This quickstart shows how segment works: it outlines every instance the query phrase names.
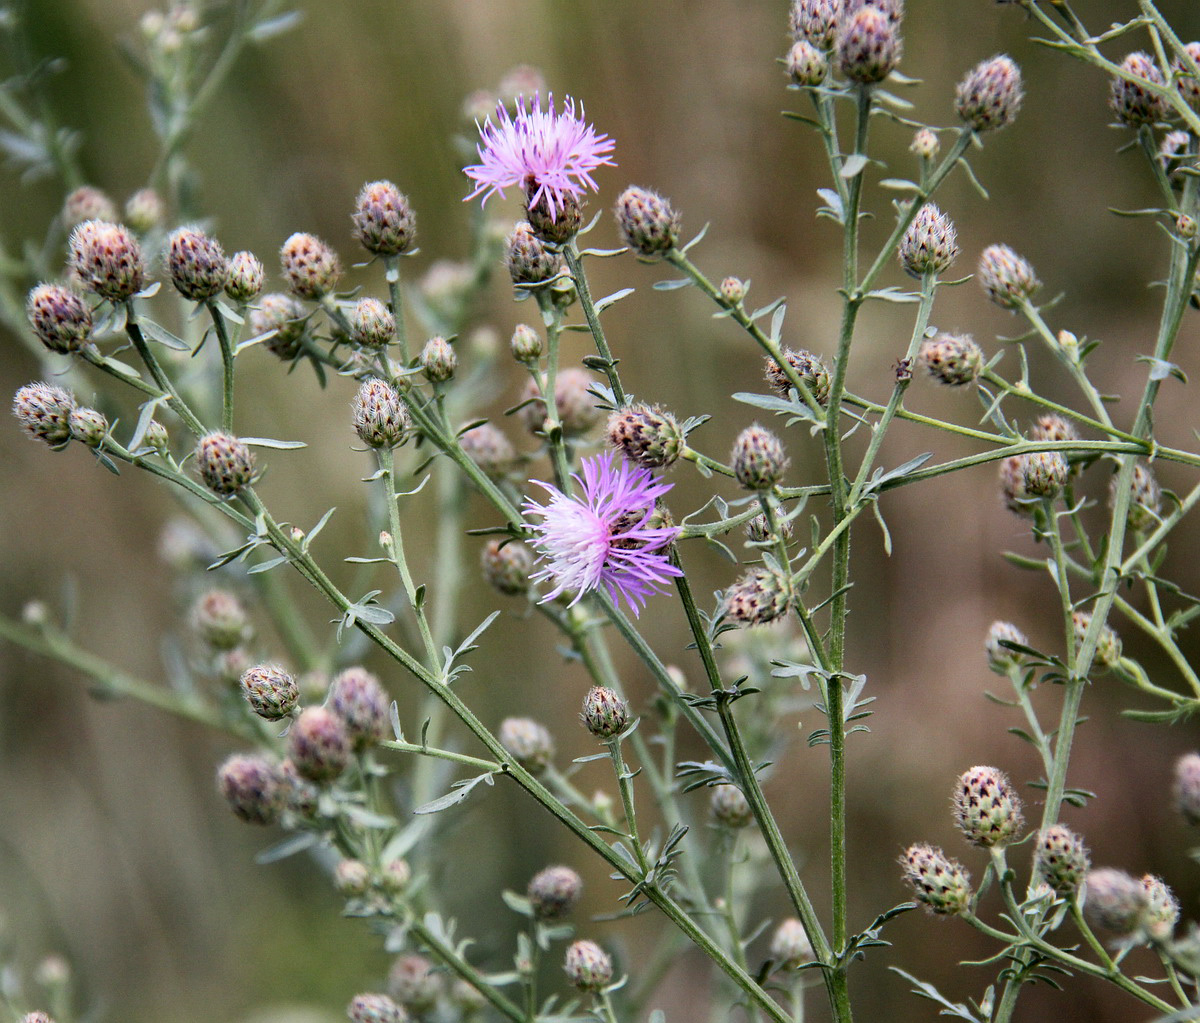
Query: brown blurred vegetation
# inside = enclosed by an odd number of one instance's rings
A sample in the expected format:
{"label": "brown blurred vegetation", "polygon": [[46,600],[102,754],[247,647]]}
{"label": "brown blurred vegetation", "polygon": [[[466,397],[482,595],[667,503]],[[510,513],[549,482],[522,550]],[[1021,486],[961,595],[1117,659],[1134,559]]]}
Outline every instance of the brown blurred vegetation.
{"label": "brown blurred vegetation", "polygon": [[[778,113],[799,104],[776,61],[786,48],[784,0],[558,0],[346,0],[307,4],[300,29],[246,55],[190,144],[203,202],[226,249],[251,248],[268,262],[289,232],[310,229],[354,259],[347,215],[361,182],[384,176],[401,184],[419,213],[420,273],[436,258],[463,256],[465,184],[452,143],[463,96],[523,61],[542,67],[553,90],[583,99],[590,119],[616,139],[619,168],[600,172],[599,210],[630,181],[662,190],[683,212],[687,235],[712,223],[694,258],[713,277],[750,277],[757,300],[789,295],[788,343],[832,352],[840,235],[814,214],[825,171],[816,138]],[[71,672],[7,647],[0,649],[0,903],[23,965],[54,949],[75,964],[84,1001],[126,1020],[246,1019],[257,1005],[309,1004],[337,1019],[351,993],[379,984],[388,960],[358,923],[338,919],[338,902],[315,867],[301,859],[258,868],[251,857],[268,839],[235,822],[212,792],[211,775],[226,741],[133,705],[92,702]],[[850,666],[870,676],[873,730],[850,741],[852,920],[860,926],[905,897],[893,860],[908,841],[940,842],[979,873],[984,865],[953,834],[948,809],[952,780],[973,763],[995,763],[1023,783],[1040,773],[1032,751],[1008,733],[1016,716],[984,698],[1002,682],[987,672],[980,644],[991,620],[1008,617],[1052,649],[1059,645],[1049,582],[1006,565],[1001,550],[1035,553],[1024,526],[1001,507],[990,468],[891,493],[882,504],[895,547],[889,559],[873,522],[856,531]],[[948,125],[954,81],[976,61],[1003,50],[1023,64],[1029,98],[1019,120],[971,157],[990,202],[957,174],[938,199],[957,223],[964,275],[987,243],[1007,241],[1032,260],[1058,304],[1050,322],[1105,342],[1091,362],[1103,391],[1138,393],[1152,341],[1167,242],[1148,220],[1118,219],[1105,210],[1153,204],[1152,185],[1122,132],[1110,128],[1103,76],[1032,44],[1021,12],[982,0],[909,0],[902,71],[924,82],[910,93],[917,117]],[[9,428],[0,431],[2,610],[14,614],[30,596],[56,604],[68,581],[77,598],[78,636],[95,651],[148,678],[163,677],[161,635],[182,630],[183,609],[155,547],[173,500],[146,477],[102,473],[81,449],[54,456]],[[1200,890],[1188,834],[1168,808],[1173,757],[1198,745],[1194,722],[1161,729],[1118,717],[1133,696],[1103,678],[1088,695],[1070,782],[1100,797],[1066,819],[1087,836],[1097,862],[1165,876],[1194,919]],[[691,291],[651,292],[662,271],[624,258],[597,264],[593,290],[639,289],[606,317],[625,380],[637,394],[686,415],[712,413],[695,443],[718,456],[753,416],[727,394],[760,388],[760,359],[747,340]],[[155,156],[139,81],[115,49],[147,7],[134,0],[32,0],[35,50],[70,61],[52,88],[59,121],[84,130],[87,179],[122,198],[142,185]],[[264,492],[280,518],[307,524],[338,504],[322,553],[362,553],[364,456],[349,451],[348,384],[334,380],[326,392],[255,350],[247,359],[247,432],[307,441],[305,453],[272,453]],[[618,887],[566,845],[562,831],[509,791],[473,799],[443,865],[449,903],[494,969],[508,961],[511,918],[496,896],[548,861],[574,861],[589,877],[588,913],[610,912]],[[979,996],[993,971],[951,965],[993,951],[965,926],[912,913],[891,927],[895,948],[875,952],[851,977],[861,1018],[928,1019],[936,1012],[885,967],[898,964],[960,999]],[[558,658],[548,626],[511,619],[488,635],[485,666],[465,685],[488,719],[528,712],[550,719],[570,756],[588,752],[573,725],[584,675]],[[815,893],[826,888],[826,755],[798,741],[814,724],[810,713],[767,786]],[[880,398],[910,330],[904,312],[887,306],[865,315],[849,379],[853,390]],[[1148,1015],[1109,989],[1075,980],[1064,995],[1043,987],[1025,994],[1021,1019],[1135,1020]],[[969,285],[942,292],[934,323],[975,334],[989,352],[1016,324]],[[21,185],[9,174],[0,226],[7,243],[41,235],[63,196],[52,182]],[[698,959],[684,957],[663,990],[670,1021],[706,1014]],[[1162,441],[1194,445],[1195,402],[1178,382],[1167,382],[1156,417]],[[691,668],[682,618],[666,599],[642,618],[664,658]],[[969,448],[940,434],[903,427],[887,443],[887,465],[931,449],[941,459]],[[974,397],[918,382],[909,404],[972,424],[980,414]],[[1197,531],[1180,528],[1163,571],[1190,593],[1200,591]],[[499,279],[477,320],[505,338],[528,308],[513,307]],[[595,931],[634,962],[655,931],[645,918]],[[878,153],[898,175],[909,174],[908,131],[879,121]],[[702,595],[729,583],[732,567],[701,549],[686,554]],[[793,483],[818,481],[823,470],[814,446],[799,429],[790,436]],[[10,337],[0,376],[10,393],[37,369]],[[1161,3],[1185,39],[1200,36],[1200,12],[1192,0]],[[1080,3],[1093,27],[1136,13],[1131,0]],[[1034,374],[1053,398],[1076,401],[1065,379],[1032,350]],[[679,469],[674,504],[686,510],[702,503],[706,483]],[[1196,322],[1186,321],[1176,361],[1198,376]],[[290,580],[313,629],[326,636],[328,611]],[[470,591],[463,623],[477,622],[495,602],[481,587]],[[651,690],[633,659],[622,658],[633,694],[644,702]],[[1127,632],[1127,645],[1155,675],[1167,668]],[[1194,484],[1189,473],[1161,466],[1163,484],[1181,491]],[[409,680],[392,671],[387,681],[402,703],[415,695]],[[780,889],[758,906],[764,917],[785,912]],[[887,197],[873,190],[868,206],[887,227]],[[607,216],[593,236],[600,247],[617,244]],[[1097,466],[1092,496],[1104,498],[1106,469]],[[436,586],[436,564],[418,570]],[[1057,694],[1039,693],[1050,715]]]}

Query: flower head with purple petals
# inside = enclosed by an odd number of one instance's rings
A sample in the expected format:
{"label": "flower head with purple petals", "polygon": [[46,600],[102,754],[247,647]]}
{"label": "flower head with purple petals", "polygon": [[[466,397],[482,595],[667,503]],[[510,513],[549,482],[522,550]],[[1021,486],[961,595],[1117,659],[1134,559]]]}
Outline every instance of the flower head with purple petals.
{"label": "flower head with purple petals", "polygon": [[614,165],[609,156],[615,142],[608,136],[599,134],[585,121],[582,104],[577,117],[574,99],[566,97],[561,113],[556,112],[552,93],[544,110],[538,96],[527,110],[524,97],[518,98],[516,118],[512,117],[502,103],[498,108],[495,122],[490,118],[480,127],[481,141],[477,148],[480,162],[463,170],[477,184],[466,200],[482,194],[484,203],[494,192],[504,196],[506,187],[519,187],[526,190],[529,208],[536,207],[544,198],[552,223],[568,198],[576,199],[587,189],[596,190],[597,186],[590,174],[601,165]]}
{"label": "flower head with purple petals", "polygon": [[536,581],[552,581],[555,587],[541,599],[544,603],[564,593],[573,593],[572,606],[586,593],[603,586],[615,603],[622,597],[636,616],[649,596],[659,591],[669,578],[683,574],[669,562],[664,549],[678,536],[678,528],[651,525],[657,499],[672,488],[649,471],[622,461],[615,465],[612,453],[581,459],[582,478],[573,476],[583,490],[582,497],[568,496],[550,484],[537,481],[551,497],[544,507],[531,499],[523,506],[527,516],[540,516],[541,522],[530,526],[537,535],[535,544],[547,565],[532,577]]}

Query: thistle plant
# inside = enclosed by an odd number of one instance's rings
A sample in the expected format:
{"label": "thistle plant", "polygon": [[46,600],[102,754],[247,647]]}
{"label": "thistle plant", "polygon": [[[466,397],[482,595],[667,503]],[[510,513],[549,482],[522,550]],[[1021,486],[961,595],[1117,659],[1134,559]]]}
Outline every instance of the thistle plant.
{"label": "thistle plant", "polygon": [[[1158,862],[1104,866],[1086,838],[1108,793],[1086,791],[1071,753],[1087,742],[1088,705],[1121,694],[1145,729],[1186,728],[1200,701],[1186,630],[1200,605],[1173,576],[1167,545],[1199,502],[1200,449],[1156,411],[1161,391],[1188,383],[1175,351],[1199,305],[1200,51],[1147,0],[1114,26],[1091,26],[1064,0],[1012,0],[994,15],[1030,29],[1030,42],[1087,66],[1155,205],[1136,211],[1165,268],[1141,301],[1157,303],[1159,324],[1150,352],[1100,350],[1052,295],[1055,266],[1034,267],[1015,238],[979,237],[976,209],[1011,185],[984,160],[1040,98],[1023,83],[1020,52],[968,66],[941,104],[955,123],[924,123],[909,100],[927,88],[904,72],[905,9],[901,0],[797,0],[778,12],[786,133],[825,169],[813,237],[840,254],[835,330],[812,327],[783,296],[756,304],[747,267],[722,265],[719,243],[671,200],[672,181],[623,185],[621,135],[587,119],[583,79],[558,99],[528,66],[466,104],[473,123],[455,139],[468,214],[463,263],[422,265],[417,230],[449,246],[448,220],[419,210],[396,172],[345,196],[342,238],[290,223],[274,254],[235,250],[219,204],[198,209],[188,139],[242,49],[294,23],[274,0],[245,0],[230,17],[184,2],[143,21],[141,56],[159,148],[156,167],[123,207],[81,177],[74,152],[17,88],[4,96],[11,156],[36,154],[64,197],[42,240],[4,239],[22,257],[0,260],[0,317],[36,364],[13,398],[14,426],[60,461],[84,454],[120,479],[146,472],[178,499],[183,516],[163,543],[188,602],[179,622],[191,652],[163,667],[173,684],[145,680],[89,651],[45,592],[0,624],[0,637],[68,668],[100,696],[130,699],[229,736],[210,799],[273,836],[261,869],[302,854],[392,961],[341,998],[350,1020],[640,1020],[852,1021],[858,1006],[919,995],[962,1020],[1005,1023],[1080,975],[1106,985],[1124,1018],[1193,1019],[1200,1010],[1200,933]],[[854,842],[853,819],[878,812],[879,792],[851,786],[872,742],[871,715],[898,714],[899,698],[862,669],[878,629],[856,557],[881,534],[886,553],[906,557],[886,523],[905,490],[956,475],[1008,514],[1023,547],[1004,556],[1050,613],[997,623],[977,640],[977,665],[1004,680],[997,720],[1012,733],[1005,769],[968,760],[941,783],[907,790],[901,812],[923,822],[950,802],[957,849],[916,832],[892,850]],[[648,285],[712,314],[760,382],[706,409],[666,406],[662,375],[631,373],[638,344],[610,309]],[[295,439],[246,435],[262,417],[247,379],[261,370],[290,376],[290,401],[338,409],[342,440],[369,494],[347,513]],[[464,908],[448,865],[486,873],[487,855],[459,829],[471,816],[504,818],[508,796],[538,811],[563,841],[526,850],[520,882]],[[1200,755],[1162,747],[1162,797],[1190,827],[1200,821]],[[52,1000],[57,973],[23,991],[12,970],[4,1001],[25,1023],[71,1019],[71,999]],[[913,973],[948,948],[946,927],[989,950],[948,989]],[[1105,361],[1137,366],[1140,391],[1120,404],[1103,387]],[[563,662],[554,685],[520,685],[537,641]],[[703,995],[675,1007],[665,978],[680,960],[703,979]],[[801,835],[789,824],[800,772],[824,829]],[[270,489],[277,475],[302,479],[314,509],[282,511]],[[948,722],[914,717],[908,742],[926,750],[945,740]],[[891,896],[877,901],[870,863],[891,863]],[[989,302],[1017,326],[999,338],[986,325]],[[935,627],[920,638],[945,658],[955,638]],[[691,351],[662,364],[720,375]],[[523,653],[519,673],[502,661],[506,633]],[[868,334],[886,322],[888,373]],[[593,280],[632,281],[600,297]]]}

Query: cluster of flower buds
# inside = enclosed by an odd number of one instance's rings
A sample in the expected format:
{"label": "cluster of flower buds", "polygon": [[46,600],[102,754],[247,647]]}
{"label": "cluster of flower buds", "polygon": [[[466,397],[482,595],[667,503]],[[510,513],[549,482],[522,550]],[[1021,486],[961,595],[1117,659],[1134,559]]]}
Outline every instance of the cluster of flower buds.
{"label": "cluster of flower buds", "polygon": [[678,423],[672,415],[659,408],[638,404],[613,412],[608,419],[607,435],[610,445],[621,452],[627,459],[641,466],[652,469],[670,466],[677,460],[685,446],[685,437]]}

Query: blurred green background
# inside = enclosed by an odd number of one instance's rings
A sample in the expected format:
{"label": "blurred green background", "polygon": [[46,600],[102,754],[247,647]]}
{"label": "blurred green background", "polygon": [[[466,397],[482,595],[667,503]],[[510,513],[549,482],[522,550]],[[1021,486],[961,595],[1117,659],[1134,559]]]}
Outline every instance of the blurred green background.
{"label": "blurred green background", "polygon": [[[790,296],[785,341],[828,355],[834,349],[840,235],[814,214],[825,171],[816,138],[779,114],[800,105],[776,60],[786,51],[786,3],[733,0],[346,0],[299,4],[306,18],[294,32],[246,53],[189,144],[202,202],[227,250],[251,248],[275,271],[274,251],[296,229],[324,236],[354,262],[348,213],[363,181],[390,177],[412,198],[422,252],[405,272],[421,274],[440,258],[461,258],[469,212],[455,144],[464,97],[522,62],[540,67],[554,92],[579,97],[599,129],[615,137],[617,168],[599,171],[601,210],[630,182],[663,191],[683,213],[686,235],[712,224],[694,258],[710,275],[752,278],[754,299]],[[4,645],[0,653],[0,904],[21,970],[58,951],[75,967],[81,1004],[126,1021],[240,1020],[306,1006],[337,1019],[352,992],[379,987],[389,961],[359,923],[338,919],[339,903],[317,868],[301,859],[257,868],[252,855],[270,839],[234,821],[210,780],[227,742],[133,705],[90,701],[71,672]],[[984,865],[954,833],[948,808],[951,784],[971,764],[995,763],[1023,784],[1039,774],[1032,750],[1005,732],[1017,718],[984,697],[1002,686],[983,661],[982,639],[993,618],[1009,618],[1052,649],[1059,643],[1050,586],[1005,564],[1002,549],[1039,553],[1000,501],[990,468],[891,493],[882,504],[895,547],[889,559],[871,522],[856,532],[850,668],[869,675],[876,717],[850,744],[852,919],[859,927],[906,896],[894,859],[910,841],[941,843],[978,874]],[[954,81],[979,60],[1004,50],[1024,67],[1028,97],[1019,120],[971,157],[991,199],[987,203],[957,174],[938,198],[957,223],[965,275],[988,243],[1009,242],[1036,265],[1049,295],[1064,294],[1050,322],[1105,342],[1091,364],[1105,392],[1139,392],[1153,338],[1166,241],[1151,223],[1106,213],[1155,202],[1149,175],[1110,123],[1104,77],[1029,42],[1030,24],[1017,9],[980,0],[909,0],[902,71],[924,82],[909,92],[918,118],[949,125]],[[163,676],[163,634],[183,633],[185,603],[158,554],[158,537],[175,505],[148,477],[102,473],[82,449],[54,456],[10,428],[0,431],[2,610],[13,615],[33,596],[57,606],[66,586],[76,593],[80,641],[145,678]],[[694,442],[719,457],[753,416],[728,393],[762,389],[757,351],[693,291],[652,292],[663,271],[625,258],[595,265],[593,291],[638,290],[606,316],[610,339],[633,391],[682,415],[712,414]],[[1194,723],[1152,728],[1117,716],[1134,697],[1103,678],[1088,695],[1070,782],[1100,796],[1066,821],[1087,836],[1095,862],[1164,875],[1195,919],[1200,889],[1188,833],[1168,806],[1173,758],[1198,745]],[[134,0],[31,0],[26,9],[35,53],[68,61],[49,89],[58,122],[83,130],[86,178],[122,200],[144,183],[156,156],[140,80],[120,54],[148,6]],[[325,392],[256,349],[247,355],[243,432],[307,441],[304,454],[272,453],[264,493],[280,518],[308,524],[337,504],[324,552],[363,553],[365,456],[350,451],[349,384],[335,380]],[[590,881],[585,913],[611,912],[619,887],[574,852],[548,818],[502,789],[467,803],[444,868],[447,902],[482,939],[476,958],[497,969],[510,960],[512,919],[497,897],[549,861],[573,862]],[[568,755],[588,753],[574,719],[585,682],[580,668],[562,663],[545,623],[506,618],[467,691],[489,720],[531,712],[553,724]],[[898,964],[960,999],[979,997],[992,972],[951,965],[993,951],[964,925],[912,913],[891,927],[894,948],[875,952],[851,977],[860,1019],[929,1019],[936,1012],[885,967]],[[795,736],[767,786],[815,893],[826,889],[826,755],[803,744],[813,713],[776,724]],[[885,397],[910,325],[888,306],[864,314],[849,384],[857,393]],[[1063,994],[1042,986],[1024,996],[1022,1020],[1135,1020],[1147,1014],[1109,988],[1076,979]],[[64,197],[59,184],[5,175],[0,233],[10,250],[42,236]],[[973,332],[989,352],[1018,325],[969,285],[944,291],[933,316],[939,328]],[[683,956],[656,1001],[676,1021],[708,1015],[702,962]],[[1195,402],[1184,385],[1167,382],[1156,417],[1162,441],[1194,445]],[[643,619],[661,654],[697,677],[678,610],[665,600]],[[899,427],[886,445],[886,465],[931,449],[941,459],[970,449],[940,434]],[[644,918],[581,927],[636,962],[656,928]],[[502,270],[475,321],[505,339],[530,307],[514,307]],[[981,411],[970,393],[945,393],[921,379],[908,404],[971,423]],[[1196,530],[1176,534],[1164,571],[1188,592],[1200,592]],[[906,128],[879,122],[877,152],[900,177],[913,172]],[[789,436],[792,483],[818,482],[823,470],[813,443],[799,429]],[[732,567],[699,549],[687,561],[701,594],[729,584]],[[0,375],[9,393],[39,371],[26,349],[7,337]],[[1132,0],[1093,0],[1079,6],[1094,27],[1135,14]],[[1200,7],[1191,0],[1160,3],[1185,39],[1200,37]],[[702,504],[707,485],[685,469],[675,471],[677,514]],[[1035,352],[1031,364],[1051,397],[1076,400],[1056,369]],[[1200,372],[1195,321],[1186,320],[1176,359],[1193,377]],[[463,623],[477,622],[496,602],[483,586],[469,588]],[[328,610],[295,585],[313,630],[326,637]],[[643,704],[651,689],[635,661],[622,658],[630,689]],[[1126,631],[1126,644],[1158,678],[1166,667]],[[1159,467],[1164,485],[1182,491],[1196,482],[1175,467]],[[776,888],[755,909],[777,920],[786,901]],[[416,687],[393,671],[386,680],[403,705]],[[521,377],[501,359],[505,395],[511,405]],[[618,244],[607,215],[592,236],[597,247]],[[867,204],[886,228],[888,197],[873,190]],[[358,270],[349,278],[379,294],[379,279]],[[1103,498],[1107,472],[1095,468],[1090,493]],[[489,212],[516,217],[515,201]]]}

